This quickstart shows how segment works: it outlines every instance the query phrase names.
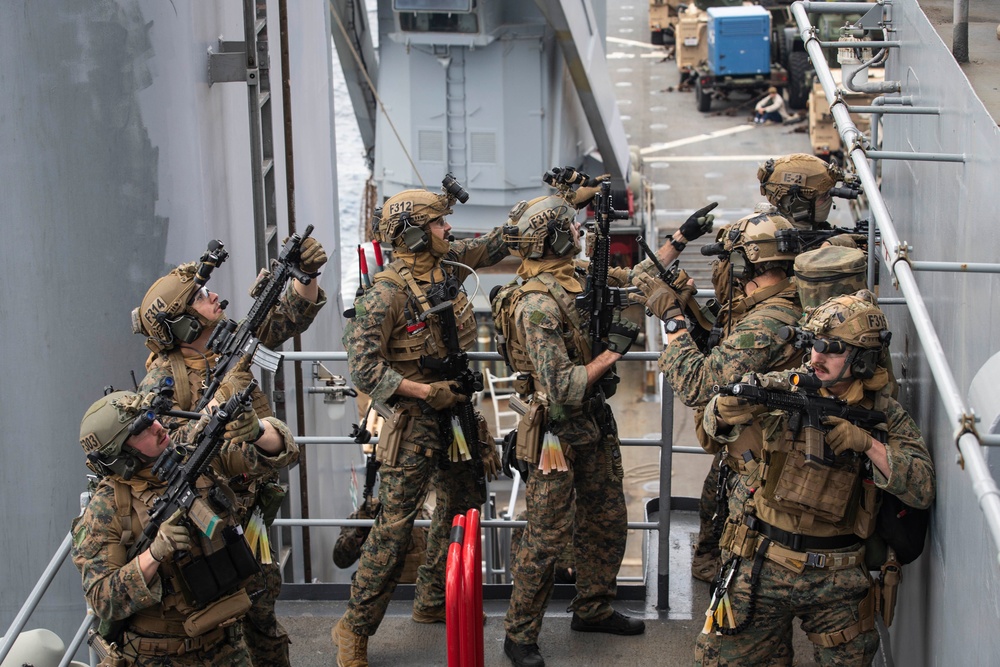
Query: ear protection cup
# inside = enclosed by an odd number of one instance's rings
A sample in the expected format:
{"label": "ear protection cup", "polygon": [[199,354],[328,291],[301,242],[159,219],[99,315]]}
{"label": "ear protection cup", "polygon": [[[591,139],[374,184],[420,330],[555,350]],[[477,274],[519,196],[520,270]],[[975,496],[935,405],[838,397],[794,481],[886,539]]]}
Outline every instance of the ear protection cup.
{"label": "ear protection cup", "polygon": [[405,246],[412,252],[419,252],[425,250],[429,245],[429,239],[426,232],[420,227],[413,225],[406,227],[402,233],[402,240]]}
{"label": "ear protection cup", "polygon": [[563,230],[555,224],[550,223],[548,227],[548,240],[550,247],[555,254],[561,257],[567,254],[573,248],[573,241],[571,233]]}
{"label": "ear protection cup", "polygon": [[851,372],[854,377],[862,380],[872,378],[876,370],[881,349],[865,349],[859,351],[855,356],[850,365]]}
{"label": "ear protection cup", "polygon": [[189,344],[198,338],[203,330],[203,325],[194,317],[187,315],[181,315],[168,324],[174,336],[180,343]]}

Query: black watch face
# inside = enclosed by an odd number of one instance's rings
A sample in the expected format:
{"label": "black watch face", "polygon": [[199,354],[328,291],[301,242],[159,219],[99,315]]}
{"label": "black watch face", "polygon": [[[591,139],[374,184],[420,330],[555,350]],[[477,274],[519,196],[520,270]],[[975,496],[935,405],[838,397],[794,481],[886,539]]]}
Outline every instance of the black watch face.
{"label": "black watch face", "polygon": [[671,320],[667,322],[665,328],[668,333],[674,333],[684,328],[683,323],[678,320]]}

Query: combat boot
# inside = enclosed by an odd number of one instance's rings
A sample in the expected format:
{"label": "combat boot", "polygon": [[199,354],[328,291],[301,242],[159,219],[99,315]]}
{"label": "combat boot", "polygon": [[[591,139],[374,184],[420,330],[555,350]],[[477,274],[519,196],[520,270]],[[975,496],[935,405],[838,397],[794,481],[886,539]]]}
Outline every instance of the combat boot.
{"label": "combat boot", "polygon": [[356,634],[343,624],[343,618],[332,628],[332,641],[337,648],[336,667],[368,667],[367,652],[368,637]]}
{"label": "combat boot", "polygon": [[541,655],[537,644],[519,644],[515,642],[507,635],[504,641],[504,652],[516,667],[544,667],[545,662]]}
{"label": "combat boot", "polygon": [[414,622],[426,624],[441,623],[446,623],[446,611],[444,606],[439,607],[434,607],[423,609],[414,608],[412,612],[412,618]]}
{"label": "combat boot", "polygon": [[595,632],[620,635],[636,635],[644,633],[646,624],[641,620],[633,619],[617,611],[613,611],[611,615],[603,619],[595,621],[586,621],[582,619],[574,612],[571,623],[571,629],[575,631],[588,632]]}

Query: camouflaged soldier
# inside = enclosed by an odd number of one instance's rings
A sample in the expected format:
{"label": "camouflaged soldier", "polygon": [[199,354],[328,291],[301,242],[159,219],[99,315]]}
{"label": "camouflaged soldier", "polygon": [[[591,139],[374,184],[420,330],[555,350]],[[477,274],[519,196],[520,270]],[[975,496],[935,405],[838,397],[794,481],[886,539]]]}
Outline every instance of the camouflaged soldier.
{"label": "camouflaged soldier", "polygon": [[[477,238],[452,242],[446,217],[462,192],[459,186],[442,195],[412,188],[388,198],[375,222],[375,239],[391,246],[395,257],[374,278],[373,285],[355,300],[355,316],[346,324],[343,342],[355,387],[392,412],[380,434],[376,455],[381,464],[378,493],[381,509],[363,546],[347,609],[332,631],[333,642],[338,647],[337,662],[341,667],[367,665],[367,639],[376,633],[398,581],[416,518],[431,487],[437,498],[427,542],[427,560],[418,570],[413,611],[413,620],[424,623],[445,622],[444,593],[445,562],[452,517],[486,501],[475,486],[478,472],[471,461],[450,462],[451,433],[442,434],[439,416],[454,412],[450,408],[472,397],[459,394],[438,367],[448,354],[442,334],[442,317],[432,308],[452,308],[462,351],[474,346],[477,330],[472,306],[461,285],[474,269],[495,264],[508,254],[499,229]],[[483,454],[487,477],[496,475],[500,460],[487,429]]]}
{"label": "camouflaged soldier", "polygon": [[[889,396],[887,371],[879,362],[890,339],[886,319],[869,291],[854,294],[834,297],[813,311],[798,333],[812,340],[809,364],[800,372],[813,374],[825,394],[845,401],[849,405],[885,413],[886,421],[869,432],[839,417],[825,417],[823,439],[832,459],[807,465],[805,428],[797,434],[790,430],[790,414],[751,404],[736,396],[717,396],[707,405],[703,425],[706,433],[729,449],[729,455],[747,463],[730,482],[729,517],[722,540],[729,602],[722,627],[711,616],[697,642],[696,665],[786,665],[792,663],[792,619],[797,616],[813,647],[813,659],[820,665],[870,665],[880,642],[874,627],[874,596],[862,542],[874,532],[881,490],[916,508],[928,508],[934,497],[934,468],[917,427],[905,410]],[[790,390],[789,372],[759,377],[761,387]],[[746,443],[744,432],[755,431],[756,440]]]}
{"label": "camouflaged soldier", "polygon": [[[718,343],[706,354],[701,352],[687,330],[675,290],[658,279],[642,275],[634,281],[643,294],[631,296],[665,322],[667,344],[659,359],[659,366],[677,396],[685,405],[695,408],[696,432],[701,419],[701,411],[713,394],[713,386],[733,383],[747,373],[787,369],[800,365],[801,354],[778,335],[779,328],[796,325],[802,313],[795,287],[790,278],[795,255],[779,249],[775,233],[792,227],[785,218],[776,214],[756,213],[720,230],[717,244],[707,248],[719,255],[713,267],[713,281],[719,302],[725,304],[719,316],[722,327]],[[719,445],[699,434],[699,442],[716,457],[704,482],[699,507],[700,529],[692,563],[692,576],[711,583],[721,565],[718,541],[726,505],[720,503],[720,470],[738,470],[743,462],[730,456],[723,462]],[[694,286],[688,285],[679,290],[693,292]]]}
{"label": "camouflaged soldier", "polygon": [[[584,317],[582,321],[574,299],[586,288],[585,265],[572,259],[582,250],[574,203],[555,195],[520,203],[513,208],[503,234],[513,254],[523,258],[517,273],[523,283],[502,289],[491,298],[501,351],[509,366],[526,377],[518,389],[530,407],[518,426],[517,459],[535,468],[526,481],[527,524],[513,562],[513,590],[505,621],[504,651],[514,665],[534,667],[544,665],[537,641],[553,584],[556,565],[569,543],[573,545],[577,593],[572,603],[572,630],[627,635],[644,633],[644,623],[615,611],[610,603],[615,597],[616,577],[624,555],[627,533],[627,511],[623,494],[620,444],[614,419],[601,381],[634,342],[639,327],[618,317],[612,322],[607,349],[593,355]],[[545,440],[562,452],[555,459],[565,458],[565,466],[546,470],[543,455]],[[633,273],[612,267],[608,275],[608,285],[628,285]],[[652,263],[646,259],[634,271],[651,271]],[[575,494],[576,512],[571,511]]]}
{"label": "camouflaged soldier", "polygon": [[757,177],[760,183],[760,193],[786,217],[790,220],[796,229],[832,229],[827,221],[833,202],[831,192],[839,182],[844,180],[844,172],[837,166],[812,155],[801,153],[796,153],[768,160],[759,167]]}
{"label": "camouflaged soldier", "polygon": [[[112,653],[112,660],[100,663],[164,667],[251,664],[238,622],[251,607],[249,583],[233,572],[213,571],[209,578],[238,582],[209,599],[193,602],[204,590],[190,574],[234,562],[229,557],[206,559],[208,555],[232,548],[219,535],[226,532],[218,529],[212,539],[207,538],[179,511],[163,523],[149,547],[127,561],[128,550],[149,519],[148,510],[165,489],[165,483],[151,471],[155,461],[172,443],[161,422],[136,419],[148,409],[142,395],[121,391],[102,397],[88,409],[81,423],[80,442],[87,455],[87,465],[102,477],[84,513],[73,522],[72,559],[81,573],[85,596],[101,623],[102,647]],[[225,481],[236,474],[258,477],[290,463],[299,452],[287,427],[275,418],[260,420],[249,410],[226,426],[236,440],[255,432],[255,440],[244,448],[223,451],[208,473],[195,482],[207,504],[225,525],[238,526],[238,519],[231,510],[233,495]],[[252,562],[252,556],[242,539],[245,558]]]}
{"label": "camouflaged soldier", "polygon": [[[210,372],[217,360],[217,355],[207,349],[207,342],[217,324],[223,317],[224,302],[220,303],[218,294],[196,284],[194,279],[199,265],[193,262],[181,265],[154,283],[143,298],[140,308],[133,311],[133,332],[146,336],[146,346],[152,351],[146,363],[147,374],[139,385],[139,392],[151,391],[164,377],[173,377],[175,409],[190,411],[200,400]],[[274,615],[274,603],[280,592],[282,575],[274,558],[270,563],[261,565],[263,571],[252,588],[263,591],[244,621],[247,646],[256,665],[289,666],[287,634]],[[260,329],[259,340],[266,347],[275,347],[307,329],[326,302],[326,296],[314,278],[307,286],[294,278]],[[233,483],[233,489],[237,494],[241,522],[246,527],[254,512],[259,511],[266,527],[270,526],[285,494],[275,473],[248,483]],[[327,259],[324,249],[312,236],[302,241],[299,269],[315,278]],[[215,400],[222,404],[233,392],[244,389],[252,378],[250,372],[240,371],[231,374],[217,391]],[[253,394],[253,408],[259,418],[271,417],[273,412],[263,392],[258,389]],[[166,418],[165,423],[176,429],[173,438],[183,440],[188,437],[196,422]],[[237,448],[228,441],[223,448]]]}

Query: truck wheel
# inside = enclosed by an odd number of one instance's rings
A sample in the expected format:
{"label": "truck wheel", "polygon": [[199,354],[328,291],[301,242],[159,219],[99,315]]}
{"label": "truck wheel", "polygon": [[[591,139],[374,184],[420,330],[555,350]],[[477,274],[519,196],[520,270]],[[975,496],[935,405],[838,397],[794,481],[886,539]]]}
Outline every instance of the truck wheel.
{"label": "truck wheel", "polygon": [[807,74],[812,68],[807,52],[796,51],[789,55],[788,102],[789,107],[796,110],[804,109],[807,104],[810,91]]}
{"label": "truck wheel", "polygon": [[695,88],[697,107],[698,111],[703,112],[709,112],[711,105],[711,95],[704,90],[702,85],[700,76],[696,75],[695,84]]}

